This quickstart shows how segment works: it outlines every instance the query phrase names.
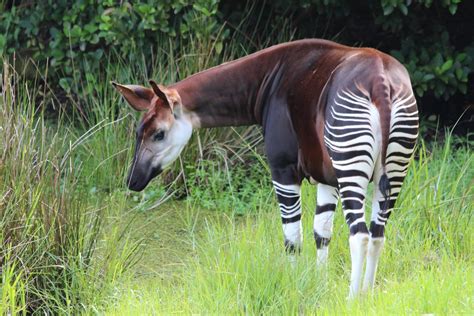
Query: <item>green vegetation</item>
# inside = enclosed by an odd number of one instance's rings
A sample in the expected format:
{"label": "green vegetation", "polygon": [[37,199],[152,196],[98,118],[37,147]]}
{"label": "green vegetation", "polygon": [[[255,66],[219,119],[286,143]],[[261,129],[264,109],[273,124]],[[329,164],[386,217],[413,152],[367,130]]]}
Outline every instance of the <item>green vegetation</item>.
{"label": "green vegetation", "polygon": [[109,217],[124,212],[127,206],[124,196],[104,195],[96,196],[94,187],[84,185],[91,176],[101,177],[101,173],[93,171],[101,166],[108,169],[108,177],[124,173],[124,165],[107,164],[103,155],[110,155],[105,147],[106,142],[99,143],[101,136],[108,139],[107,133],[112,133],[115,126],[108,121],[81,134],[66,123],[62,116],[55,122],[45,122],[44,113],[35,111],[34,101],[40,92],[16,76],[8,64],[4,64],[0,108],[0,260],[2,280],[0,314],[35,311],[39,313],[72,313],[84,306],[92,305],[100,301],[132,262],[136,244],[130,244],[119,228],[113,227]]}
{"label": "green vegetation", "polygon": [[[306,183],[303,188],[305,238],[303,252],[293,267],[284,252],[279,212],[272,188],[268,169],[261,149],[262,135],[256,127],[200,130],[194,133],[193,139],[173,167],[141,193],[131,193],[125,187],[125,179],[133,148],[133,136],[137,115],[131,112],[108,82],[144,83],[151,77],[165,84],[277,42],[296,37],[288,20],[280,19],[269,22],[264,16],[269,12],[282,12],[282,2],[276,1],[235,23],[220,26],[222,16],[232,11],[241,18],[245,8],[231,6],[226,1],[166,2],[164,11],[152,1],[135,6],[107,1],[91,6],[89,1],[77,1],[71,8],[64,2],[54,2],[54,11],[46,5],[49,1],[35,4],[0,0],[0,35],[1,86],[0,102],[0,314],[171,314],[213,313],[252,314],[406,314],[415,313],[456,314],[472,312],[474,295],[473,166],[472,140],[441,134],[437,142],[420,143],[396,209],[388,224],[387,243],[381,260],[375,293],[351,303],[346,302],[350,268],[347,229],[339,208],[330,254],[328,271],[318,271],[311,225],[315,202],[315,188]],[[434,84],[421,89],[450,95],[461,89],[464,78],[472,71],[470,54],[450,44],[451,37],[443,36],[443,48],[439,76],[447,76],[454,90],[446,93]],[[415,1],[404,10],[404,1],[380,1],[387,19],[379,23],[385,24],[395,18],[410,19],[424,7],[458,15],[456,0],[439,5],[426,1]],[[327,1],[322,11],[340,21],[351,16],[351,5],[340,11],[343,1]],[[424,52],[415,61],[408,49],[399,59],[414,60],[413,71],[422,71],[421,78],[433,71],[432,67],[424,68]],[[302,1],[293,14],[323,4],[323,1]],[[433,56],[433,48],[422,46],[413,49],[425,49],[428,56]],[[269,36],[263,40],[255,35],[261,31]],[[457,77],[459,66],[464,72]]]}
{"label": "green vegetation", "polygon": [[[167,315],[171,313],[188,314],[202,313],[221,314],[270,314],[292,315],[300,313],[337,315],[353,313],[357,315],[374,314],[464,314],[473,311],[473,257],[472,250],[474,239],[472,220],[473,208],[473,155],[466,143],[460,143],[457,150],[452,150],[451,137],[445,144],[428,149],[423,145],[418,151],[419,157],[413,162],[400,199],[388,226],[387,243],[382,257],[375,293],[352,303],[346,301],[350,268],[347,228],[340,209],[336,218],[334,236],[330,249],[329,269],[326,273],[317,269],[315,263],[315,247],[312,235],[312,217],[315,205],[315,188],[307,183],[303,188],[305,240],[302,253],[293,268],[284,252],[281,237],[281,226],[276,203],[270,200],[258,205],[249,205],[259,210],[242,218],[231,212],[220,216],[211,216],[199,206],[182,204],[160,207],[146,218],[152,218],[168,211],[181,231],[163,240],[165,246],[161,250],[171,254],[171,259],[163,258],[163,254],[148,254],[144,264],[155,272],[126,283],[117,296],[117,303],[107,311],[112,314],[127,315],[141,312]],[[152,224],[158,234],[167,234],[168,225]],[[169,266],[173,267],[173,273],[169,273]]]}
{"label": "green vegetation", "polygon": [[[474,70],[474,44],[470,30],[473,5],[469,0],[373,0],[361,2],[346,0],[302,0],[290,2],[282,0],[255,3],[220,0],[150,0],[134,2],[105,0],[45,1],[4,1],[0,2],[0,55],[6,56],[15,54],[16,62],[22,64],[32,58],[39,67],[49,66],[48,74],[53,85],[67,94],[81,94],[76,84],[92,73],[105,70],[102,66],[103,58],[112,52],[121,58],[126,58],[139,52],[143,53],[144,59],[134,59],[150,66],[158,54],[170,52],[165,48],[169,42],[182,47],[182,40],[191,41],[206,39],[214,39],[213,53],[218,55],[238,36],[252,44],[244,46],[252,52],[267,43],[277,44],[282,25],[290,26],[292,38],[315,37],[334,39],[345,44],[376,47],[395,56],[406,66],[411,75],[416,94],[420,97],[426,95],[442,101],[456,95],[467,94],[469,76]],[[34,76],[34,67],[30,67],[29,75]]]}
{"label": "green vegetation", "polygon": [[[0,119],[2,129],[0,165],[1,186],[0,221],[0,258],[2,266],[1,313],[37,312],[131,314],[141,311],[160,314],[177,313],[212,313],[287,314],[320,312],[325,314],[346,313],[355,309],[355,313],[434,313],[447,314],[468,312],[473,309],[473,194],[472,183],[474,176],[472,143],[449,135],[439,143],[420,145],[395,212],[390,221],[387,239],[375,294],[349,305],[345,300],[350,266],[346,227],[339,209],[335,227],[328,272],[318,271],[315,266],[315,247],[312,238],[311,225],[315,199],[315,187],[306,184],[303,189],[305,238],[304,251],[293,268],[283,250],[279,216],[264,158],[259,154],[260,132],[255,128],[199,131],[182,157],[162,180],[156,180],[145,193],[131,194],[124,188],[125,175],[132,148],[134,120],[127,107],[112,91],[107,79],[129,75],[133,73],[122,73],[123,65],[111,66],[105,78],[85,84],[96,87],[89,100],[94,115],[81,124],[71,124],[69,116],[61,116],[54,121],[46,121],[42,112],[34,111],[33,103],[39,91],[16,76],[9,66],[4,65],[4,82],[16,82],[15,86],[7,86],[2,95]],[[164,201],[173,194],[187,197],[181,202]]]}

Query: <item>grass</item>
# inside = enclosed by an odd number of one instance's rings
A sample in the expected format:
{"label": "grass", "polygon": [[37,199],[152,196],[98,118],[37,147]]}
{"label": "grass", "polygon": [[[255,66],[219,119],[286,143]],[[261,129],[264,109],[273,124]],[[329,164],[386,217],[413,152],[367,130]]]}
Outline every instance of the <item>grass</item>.
{"label": "grass", "polygon": [[[303,251],[293,268],[284,252],[278,210],[275,202],[257,207],[259,212],[250,212],[243,217],[232,211],[216,217],[187,203],[174,207],[171,217],[182,232],[173,236],[162,251],[168,254],[171,248],[174,259],[147,260],[157,272],[126,283],[107,314],[115,315],[150,314],[282,314],[326,314],[330,315],[349,314],[470,314],[474,309],[474,272],[472,215],[473,211],[473,155],[468,143],[454,151],[449,136],[443,145],[436,145],[428,150],[422,143],[418,152],[419,158],[413,162],[395,211],[390,220],[387,232],[387,242],[381,260],[375,292],[354,302],[347,302],[350,267],[347,230],[340,208],[335,223],[334,237],[331,244],[328,272],[318,270],[315,264],[315,247],[311,231],[313,210],[315,205],[315,188],[307,183],[303,188],[305,238]],[[154,227],[158,234],[167,233],[169,227],[158,225]],[[161,208],[157,208],[151,216],[159,216]],[[168,268],[174,264],[180,265],[170,273]],[[176,248],[182,250],[178,257]]]}
{"label": "grass", "polygon": [[[181,51],[166,46],[149,66],[136,62],[139,58],[115,62],[108,60],[102,73],[75,79],[76,90],[84,93],[62,105],[51,89],[24,81],[20,72],[4,63],[0,105],[0,314],[100,314],[121,315],[144,314],[400,314],[423,313],[448,314],[472,313],[474,309],[473,270],[473,165],[472,142],[450,136],[440,143],[420,144],[395,211],[388,224],[387,241],[380,264],[375,293],[354,302],[347,303],[350,267],[347,229],[339,209],[331,244],[328,272],[316,269],[315,247],[311,229],[316,195],[314,186],[303,185],[304,219],[304,248],[295,265],[291,265],[283,250],[281,224],[265,158],[260,154],[261,132],[255,127],[203,130],[196,132],[181,158],[160,180],[155,180],[146,191],[138,194],[127,191],[124,184],[133,146],[133,132],[136,118],[107,83],[112,80],[128,83],[146,82],[148,78],[161,78],[161,82],[169,82],[245,53],[245,48],[239,44],[226,46],[222,56],[211,55],[213,43],[193,41]],[[55,119],[47,118],[45,107],[46,100],[61,110]],[[172,72],[166,69],[179,69],[179,74]]]}
{"label": "grass", "polygon": [[119,231],[106,231],[102,229],[107,223],[109,216],[127,207],[127,201],[113,195],[98,198],[85,187],[92,163],[97,164],[87,145],[88,137],[102,130],[100,126],[80,132],[71,125],[67,125],[65,118],[61,116],[54,123],[46,121],[43,108],[34,103],[41,91],[25,82],[12,67],[4,62],[0,103],[0,238],[1,296],[0,314],[55,313],[72,313],[79,310],[87,310],[88,306],[99,305],[132,260],[135,246],[127,243],[126,237]]}
{"label": "grass", "polygon": [[[187,193],[186,178],[181,176],[184,166],[178,162],[167,175],[172,186],[161,186],[155,191],[131,195],[125,188],[125,177],[133,147],[131,135],[135,127],[135,117],[109,84],[112,79],[122,82],[147,82],[149,78],[159,78],[162,73],[161,82],[175,81],[178,74],[163,70],[178,66],[180,78],[231,58],[243,49],[238,45],[228,45],[220,55],[212,54],[214,42],[208,40],[192,41],[180,51],[170,42],[151,63],[137,62],[139,53],[126,62],[110,56],[104,63],[103,71],[94,76],[87,72],[73,80],[75,95],[68,93],[60,98],[46,80],[47,68],[43,73],[33,61],[24,63],[24,69],[16,69],[8,63],[8,58],[1,55],[0,124],[0,250],[1,296],[0,314],[63,313],[92,312],[104,309],[117,283],[135,262],[139,240],[130,241],[128,226],[137,213],[157,205],[155,198],[167,192],[183,190]],[[223,148],[233,131],[206,130],[195,134],[193,144],[188,147],[183,157],[200,161],[227,153]],[[237,142],[230,146],[238,159],[243,159],[246,149]],[[249,129],[241,129],[246,141],[260,137],[259,133]],[[190,177],[192,182],[203,181],[204,172]],[[36,68],[34,80],[25,80],[25,74]],[[47,113],[50,108],[57,110],[53,117]],[[210,144],[201,148],[196,143]],[[186,51],[196,53],[187,56]]]}

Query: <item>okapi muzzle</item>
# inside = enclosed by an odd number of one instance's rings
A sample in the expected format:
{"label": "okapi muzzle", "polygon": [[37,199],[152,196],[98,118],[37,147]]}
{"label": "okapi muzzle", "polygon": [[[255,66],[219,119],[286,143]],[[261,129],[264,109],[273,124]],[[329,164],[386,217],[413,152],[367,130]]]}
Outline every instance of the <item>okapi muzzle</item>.
{"label": "okapi muzzle", "polygon": [[162,86],[158,86],[155,82],[150,81],[152,88],[148,88],[136,85],[121,85],[113,82],[114,87],[122,94],[130,105],[137,111],[146,111],[140,122],[136,132],[136,140],[134,157],[132,162],[127,180],[127,185],[130,190],[137,191],[141,191],[148,185],[151,180],[157,176],[168,166],[175,161],[190,138],[192,133],[192,126],[190,120],[184,115],[179,95],[176,91]]}
{"label": "okapi muzzle", "polygon": [[160,164],[155,166],[153,163],[153,152],[145,147],[140,148],[140,142],[137,136],[137,142],[136,146],[133,160],[127,179],[127,186],[130,190],[137,191],[142,191],[148,184],[151,180],[160,174],[163,170]]}

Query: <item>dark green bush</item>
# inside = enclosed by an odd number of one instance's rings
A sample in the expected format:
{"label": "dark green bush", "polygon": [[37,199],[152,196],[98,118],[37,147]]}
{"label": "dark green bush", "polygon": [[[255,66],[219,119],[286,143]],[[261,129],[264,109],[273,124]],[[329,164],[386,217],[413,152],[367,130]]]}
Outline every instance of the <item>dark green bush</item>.
{"label": "dark green bush", "polygon": [[46,1],[15,1],[11,4],[5,3],[2,11],[0,0],[0,55],[11,55],[15,53],[23,58],[32,58],[35,62],[40,64],[48,62],[53,71],[58,73],[59,84],[66,92],[70,92],[72,81],[89,72],[94,73],[99,69],[103,55],[113,51],[123,58],[138,52],[151,59],[168,40],[176,38],[178,32],[183,39],[218,36],[220,28],[217,18],[217,10],[218,0],[171,0],[161,1],[153,0],[134,2],[106,0],[95,0],[57,1],[50,0]]}
{"label": "dark green bush", "polygon": [[[331,39],[349,45],[375,47],[396,57],[406,66],[410,73],[415,92],[419,97],[426,96],[440,100],[446,100],[455,95],[463,95],[470,92],[468,87],[473,85],[468,76],[474,72],[474,29],[472,21],[474,14],[474,1],[462,0],[376,0],[362,1],[340,0],[300,0],[296,1],[276,0],[255,6],[258,14],[250,16],[248,23],[253,26],[262,20],[269,20],[274,29],[278,27],[278,17],[284,16],[288,18],[295,29],[295,38],[315,37]],[[246,10],[246,6],[237,2],[221,1],[225,16],[233,25],[237,23]]]}
{"label": "dark green bush", "polygon": [[135,61],[149,63],[155,55],[167,50],[169,41],[217,40],[213,50],[220,54],[230,29],[255,43],[254,48],[281,40],[274,35],[275,30],[281,31],[282,20],[294,30],[294,38],[319,37],[333,39],[346,44],[376,47],[390,53],[404,63],[410,72],[417,96],[428,96],[440,100],[446,100],[454,95],[462,95],[468,93],[469,77],[474,69],[474,40],[472,18],[474,11],[474,2],[466,0],[377,0],[361,1],[339,0],[315,0],[248,2],[221,0],[151,0],[134,2],[106,0],[42,1],[0,1],[0,55],[10,56],[14,53],[24,59],[30,57],[37,63],[48,63],[51,75],[55,75],[52,83],[71,93],[71,86],[86,74],[94,74],[99,69],[102,57],[112,51],[122,58],[133,56]]}
{"label": "dark green bush", "polygon": [[[466,5],[461,9],[469,11],[469,1],[457,0],[445,0],[441,1],[427,0],[381,0],[383,15],[374,20],[386,31],[395,34],[401,34],[399,42],[400,49],[391,50],[391,54],[398,58],[408,68],[417,95],[421,97],[427,92],[445,100],[459,92],[466,94],[469,74],[474,71],[474,36],[464,41],[457,38],[463,30],[463,25],[468,28],[468,21],[461,16],[455,17],[462,2]],[[473,30],[464,29],[468,32]]]}

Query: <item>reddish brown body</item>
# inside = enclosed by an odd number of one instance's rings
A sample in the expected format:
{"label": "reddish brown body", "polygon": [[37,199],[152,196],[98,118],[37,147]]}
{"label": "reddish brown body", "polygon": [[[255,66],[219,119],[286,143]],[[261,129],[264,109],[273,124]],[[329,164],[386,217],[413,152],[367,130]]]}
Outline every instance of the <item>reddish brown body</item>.
{"label": "reddish brown body", "polygon": [[383,148],[387,147],[391,99],[396,91],[403,89],[411,89],[409,77],[404,67],[393,58],[379,51],[369,48],[354,48],[341,45],[326,40],[310,39],[278,45],[232,62],[221,65],[190,77],[169,87],[176,89],[181,97],[184,107],[198,117],[200,127],[261,124],[266,118],[262,117],[265,107],[273,107],[272,102],[286,103],[297,138],[299,150],[299,177],[309,176],[321,183],[337,185],[337,180],[323,139],[324,135],[325,113],[329,101],[337,89],[357,84],[369,94],[371,99],[380,110],[384,144]]}

